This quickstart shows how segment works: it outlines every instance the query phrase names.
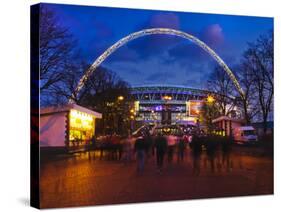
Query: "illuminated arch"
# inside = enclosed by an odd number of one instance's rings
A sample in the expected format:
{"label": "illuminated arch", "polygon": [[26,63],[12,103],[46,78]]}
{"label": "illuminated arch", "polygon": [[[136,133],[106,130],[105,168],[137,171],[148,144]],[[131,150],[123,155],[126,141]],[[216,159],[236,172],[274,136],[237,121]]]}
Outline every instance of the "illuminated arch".
{"label": "illuminated arch", "polygon": [[204,50],[217,61],[220,66],[224,69],[234,84],[237,90],[243,99],[244,93],[236,78],[230,69],[220,57],[216,54],[214,50],[213,50],[202,41],[200,40],[196,37],[188,33],[177,30],[166,28],[152,28],[150,29],[146,29],[136,32],[132,33],[125,37],[124,37],[111,46],[102,54],[98,57],[82,77],[79,81],[79,82],[69,101],[71,104],[75,98],[83,87],[85,82],[87,81],[89,77],[102,62],[110,55],[116,50],[127,43],[137,38],[149,35],[158,34],[173,35],[187,39],[200,47]]}

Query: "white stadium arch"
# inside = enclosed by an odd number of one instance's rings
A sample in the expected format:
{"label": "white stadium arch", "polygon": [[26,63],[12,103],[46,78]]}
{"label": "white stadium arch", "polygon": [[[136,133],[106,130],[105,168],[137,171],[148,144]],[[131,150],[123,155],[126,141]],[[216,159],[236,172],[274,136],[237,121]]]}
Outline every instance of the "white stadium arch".
{"label": "white stadium arch", "polygon": [[200,47],[204,50],[217,61],[217,62],[226,72],[234,84],[237,90],[242,98],[244,97],[244,93],[235,76],[230,69],[221,58],[217,55],[215,51],[213,50],[201,40],[194,36],[185,32],[173,29],[167,28],[149,28],[151,29],[146,29],[132,33],[125,37],[124,37],[111,46],[102,54],[98,57],[82,77],[79,81],[77,86],[70,99],[69,100],[70,103],[73,103],[74,99],[78,95],[80,90],[83,88],[84,84],[88,79],[89,77],[104,60],[119,48],[127,43],[140,37],[156,34],[172,35],[184,38],[194,43]]}

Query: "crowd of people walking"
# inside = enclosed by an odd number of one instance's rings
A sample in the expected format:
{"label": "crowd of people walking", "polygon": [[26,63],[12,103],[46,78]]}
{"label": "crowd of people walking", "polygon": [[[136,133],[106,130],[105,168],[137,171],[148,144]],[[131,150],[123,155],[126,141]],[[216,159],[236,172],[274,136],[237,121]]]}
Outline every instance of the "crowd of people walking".
{"label": "crowd of people walking", "polygon": [[[187,142],[183,135],[176,135],[159,133],[152,137],[148,132],[136,138],[131,136],[124,138],[111,137],[114,139],[107,138],[98,149],[100,152],[100,157],[101,159],[106,151],[109,159],[121,160],[125,165],[130,163],[136,160],[136,167],[137,173],[143,173],[145,168],[146,161],[153,160],[158,171],[161,175],[165,163],[170,164],[174,162],[181,163],[185,160],[189,160],[192,165],[194,175],[200,175],[200,167],[203,162],[205,168],[208,166],[211,172],[218,170],[223,166],[227,166],[228,171],[231,167],[230,153],[231,151],[231,142],[224,139],[223,141],[216,137],[211,137],[205,138],[193,136],[192,142]],[[190,150],[187,158],[187,152],[189,147]],[[99,142],[95,141],[95,145]],[[218,154],[218,150],[220,150],[220,154]]]}

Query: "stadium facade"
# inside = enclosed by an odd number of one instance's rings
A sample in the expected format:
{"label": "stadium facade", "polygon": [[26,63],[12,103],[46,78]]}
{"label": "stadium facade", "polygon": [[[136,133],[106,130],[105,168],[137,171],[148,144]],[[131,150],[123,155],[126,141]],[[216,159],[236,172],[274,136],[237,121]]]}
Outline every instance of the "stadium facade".
{"label": "stadium facade", "polygon": [[213,93],[209,91],[181,86],[155,85],[150,85],[148,86],[140,86],[131,88],[131,93],[135,100],[135,105],[136,121],[151,123],[174,124],[179,123],[196,124],[198,121],[200,110],[202,106],[203,101],[205,101],[208,96]]}

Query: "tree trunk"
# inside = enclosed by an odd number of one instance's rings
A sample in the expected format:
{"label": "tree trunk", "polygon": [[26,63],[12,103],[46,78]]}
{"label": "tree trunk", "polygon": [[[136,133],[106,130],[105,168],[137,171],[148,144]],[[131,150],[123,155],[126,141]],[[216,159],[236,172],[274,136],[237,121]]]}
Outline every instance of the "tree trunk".
{"label": "tree trunk", "polygon": [[267,131],[267,115],[266,113],[263,117],[263,134],[265,135]]}

